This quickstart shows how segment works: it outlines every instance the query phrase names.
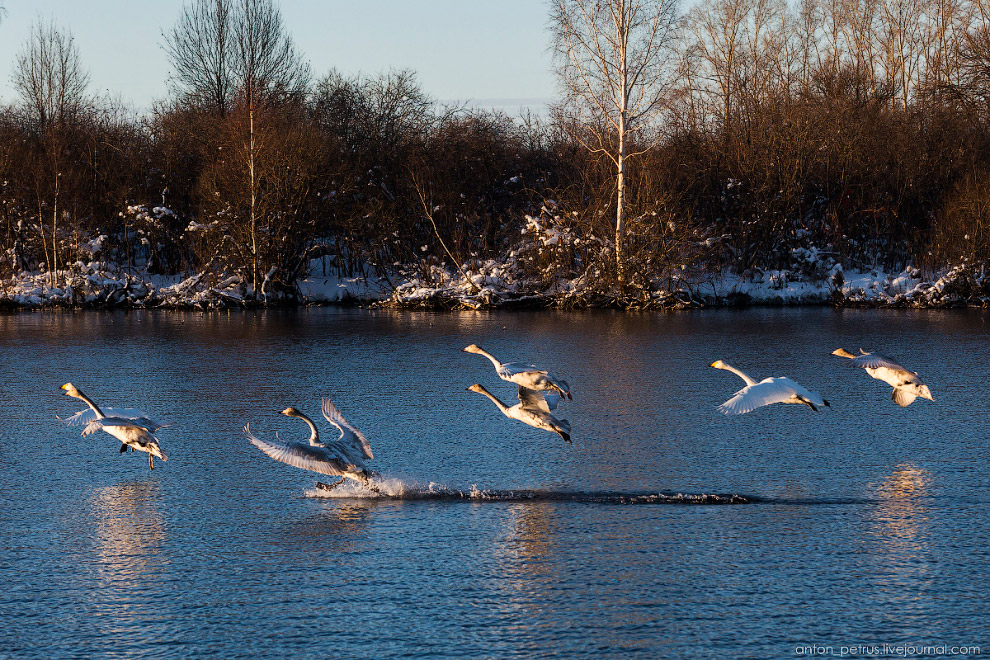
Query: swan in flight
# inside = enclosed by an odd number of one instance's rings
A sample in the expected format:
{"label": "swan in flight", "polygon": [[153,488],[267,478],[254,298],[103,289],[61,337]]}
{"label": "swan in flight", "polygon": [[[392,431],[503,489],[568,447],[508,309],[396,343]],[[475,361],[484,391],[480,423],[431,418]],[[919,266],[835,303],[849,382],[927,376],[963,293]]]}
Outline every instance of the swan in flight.
{"label": "swan in flight", "polygon": [[244,428],[244,432],[251,443],[273,459],[292,466],[330,476],[340,476],[341,480],[331,485],[317,483],[323,490],[331,490],[350,478],[377,493],[378,489],[370,481],[377,474],[365,468],[365,459],[373,459],[370,443],[361,432],[349,424],[330,400],[322,398],[322,412],[325,419],[338,429],[340,436],[335,440],[321,441],[317,428],[311,419],[294,407],[285,408],[280,414],[301,419],[310,427],[308,445],[300,442],[284,442],[279,437],[277,442],[262,440],[252,434],[248,424]]}
{"label": "swan in flight", "polygon": [[150,419],[140,411],[132,409],[118,409],[108,408],[104,412],[87,396],[69,382],[61,387],[64,395],[79,399],[86,403],[90,408],[62,420],[70,425],[86,425],[81,435],[86,436],[102,430],[121,441],[120,454],[128,449],[147,452],[150,469],[154,469],[153,456],[165,461],[167,457],[161,450],[153,432],[166,426]]}
{"label": "swan in flight", "polygon": [[520,362],[502,363],[492,355],[473,343],[462,350],[466,352],[482,355],[490,360],[494,366],[498,376],[502,379],[531,390],[555,392],[569,400],[572,399],[567,382],[551,374],[532,365],[527,365]]}
{"label": "swan in flight", "polygon": [[727,415],[745,414],[763,406],[779,403],[805,404],[815,411],[822,406],[830,407],[829,402],[816,393],[811,392],[791,379],[784,377],[771,377],[757,382],[741,371],[725,363],[720,359],[709,365],[714,368],[730,371],[743,379],[747,385],[724,403],[717,407],[719,411]]}
{"label": "swan in flight", "polygon": [[934,401],[933,397],[929,389],[918,376],[916,372],[910,371],[889,357],[876,353],[867,353],[861,349],[858,356],[839,348],[832,352],[833,355],[852,359],[852,366],[863,368],[873,378],[887,383],[893,387],[891,399],[902,407],[908,406],[918,397]]}
{"label": "swan in flight", "polygon": [[553,393],[549,394],[519,386],[518,391],[520,403],[509,407],[479,384],[474,384],[467,390],[482,394],[492,400],[502,413],[511,419],[515,419],[531,426],[556,433],[566,442],[571,443],[570,434],[570,423],[565,419],[557,419],[549,413],[557,407],[560,396]]}

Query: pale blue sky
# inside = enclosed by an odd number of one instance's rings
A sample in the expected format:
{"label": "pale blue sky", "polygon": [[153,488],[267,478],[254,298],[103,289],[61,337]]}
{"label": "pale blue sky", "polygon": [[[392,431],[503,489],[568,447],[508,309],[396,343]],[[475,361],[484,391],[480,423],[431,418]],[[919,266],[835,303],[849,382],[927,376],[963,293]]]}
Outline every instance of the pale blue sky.
{"label": "pale blue sky", "polygon": [[[393,68],[413,68],[425,92],[440,101],[474,100],[480,105],[493,105],[497,100],[512,99],[506,106],[513,114],[517,105],[537,106],[558,96],[548,49],[546,0],[284,0],[279,3],[286,26],[318,76],[334,67],[345,73],[376,73]],[[11,101],[16,96],[10,82],[15,58],[29,36],[30,26],[39,17],[54,17],[59,24],[70,27],[90,76],[92,92],[111,92],[141,110],[166,95],[169,64],[161,45],[163,32],[173,27],[184,3],[180,0],[0,0],[8,14],[0,24],[0,100]]]}

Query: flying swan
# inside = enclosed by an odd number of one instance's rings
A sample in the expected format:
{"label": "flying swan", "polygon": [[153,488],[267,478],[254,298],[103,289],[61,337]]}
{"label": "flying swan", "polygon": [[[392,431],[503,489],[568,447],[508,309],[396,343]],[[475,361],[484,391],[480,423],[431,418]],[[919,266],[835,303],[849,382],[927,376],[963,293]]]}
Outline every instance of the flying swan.
{"label": "flying swan", "polygon": [[147,452],[150,469],[154,469],[153,456],[165,461],[167,457],[160,449],[157,438],[152,434],[157,430],[166,426],[150,419],[142,412],[134,409],[120,409],[108,408],[104,412],[87,396],[69,382],[61,387],[64,395],[79,399],[86,403],[89,408],[62,420],[69,425],[86,425],[81,435],[86,436],[102,430],[121,441],[120,454],[128,449]]}
{"label": "flying swan", "polygon": [[502,363],[492,355],[473,343],[462,350],[466,352],[482,355],[490,360],[494,366],[497,374],[500,378],[531,390],[555,392],[569,400],[572,399],[568,384],[564,381],[545,370],[519,362]]}
{"label": "flying swan", "polygon": [[934,401],[933,397],[929,389],[918,376],[916,372],[910,371],[889,357],[876,353],[869,353],[860,349],[861,355],[857,356],[839,347],[831,354],[851,359],[853,367],[864,368],[869,376],[887,383],[893,387],[891,399],[902,407],[908,406],[918,397]]}
{"label": "flying swan", "polygon": [[812,392],[787,377],[771,377],[757,382],[741,371],[725,363],[720,359],[709,365],[714,368],[730,371],[743,379],[747,385],[724,403],[717,407],[719,411],[727,415],[736,415],[748,413],[760,407],[777,403],[789,403],[806,405],[816,412],[820,406],[830,407],[829,402],[816,393]]}
{"label": "flying swan", "polygon": [[374,459],[368,440],[360,431],[350,425],[330,400],[322,398],[322,415],[341,433],[337,440],[321,441],[316,426],[310,418],[293,407],[285,408],[280,414],[301,419],[309,426],[311,432],[307,444],[299,442],[269,441],[261,440],[252,434],[248,424],[244,428],[244,432],[251,443],[273,459],[295,467],[331,476],[341,476],[340,480],[330,485],[318,483],[319,488],[331,490],[350,478],[375,492],[380,492],[370,481],[376,474],[365,467],[365,459]]}
{"label": "flying swan", "polygon": [[557,407],[561,396],[551,393],[545,395],[541,392],[519,386],[518,393],[520,403],[509,407],[479,384],[474,384],[467,390],[482,394],[492,400],[502,413],[506,416],[537,428],[556,433],[566,442],[571,443],[570,434],[571,427],[567,419],[557,419],[549,413]]}

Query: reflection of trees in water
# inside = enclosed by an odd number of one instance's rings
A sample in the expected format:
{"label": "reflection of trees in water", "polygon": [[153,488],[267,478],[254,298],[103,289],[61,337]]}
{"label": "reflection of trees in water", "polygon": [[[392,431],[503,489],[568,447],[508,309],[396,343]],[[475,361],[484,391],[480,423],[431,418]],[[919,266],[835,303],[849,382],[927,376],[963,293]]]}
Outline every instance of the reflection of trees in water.
{"label": "reflection of trees in water", "polygon": [[148,582],[154,582],[168,565],[168,559],[163,550],[166,534],[165,522],[159,505],[160,487],[156,481],[143,482],[127,482],[98,489],[94,493],[90,502],[93,513],[95,545],[99,559],[98,569],[101,600],[114,618],[137,614],[135,607]]}

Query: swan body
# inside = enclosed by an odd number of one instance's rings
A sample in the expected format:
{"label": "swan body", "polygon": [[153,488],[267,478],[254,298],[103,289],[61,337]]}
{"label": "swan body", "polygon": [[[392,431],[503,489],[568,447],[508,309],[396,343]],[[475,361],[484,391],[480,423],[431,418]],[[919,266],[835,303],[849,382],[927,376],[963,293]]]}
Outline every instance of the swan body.
{"label": "swan body", "polygon": [[816,412],[821,406],[830,407],[829,402],[816,393],[810,391],[788,377],[770,377],[758,382],[751,378],[743,372],[725,363],[721,360],[716,360],[710,367],[729,371],[741,377],[747,385],[718,407],[719,412],[728,415],[736,415],[748,413],[758,408],[776,403],[789,403],[806,405]]}
{"label": "swan body", "polygon": [[852,359],[852,366],[862,368],[873,378],[887,383],[893,387],[891,399],[902,407],[908,406],[917,398],[923,398],[934,401],[933,397],[927,385],[918,377],[917,373],[909,370],[890,358],[878,353],[869,353],[861,350],[858,356],[839,348],[832,352],[833,355]]}
{"label": "swan body", "polygon": [[566,442],[571,443],[570,434],[571,427],[567,419],[558,419],[549,413],[557,407],[561,396],[554,394],[549,394],[519,386],[518,393],[520,403],[509,407],[479,384],[474,384],[467,390],[479,393],[489,398],[505,416],[522,422],[531,426],[558,434]]}
{"label": "swan body", "polygon": [[88,405],[89,410],[82,411],[63,420],[70,425],[86,424],[81,435],[88,436],[101,430],[118,439],[122,443],[120,453],[129,449],[148,453],[149,468],[154,470],[153,457],[166,461],[167,457],[160,449],[157,438],[153,435],[153,431],[167,426],[150,420],[144,413],[133,409],[107,409],[103,411],[87,396],[69,382],[61,387],[64,395],[82,400]]}
{"label": "swan body", "polygon": [[340,436],[335,440],[321,440],[317,428],[311,419],[293,407],[285,408],[280,414],[301,419],[310,427],[308,445],[300,442],[270,441],[260,439],[253,435],[248,424],[243,429],[250,443],[275,460],[299,468],[330,476],[340,476],[341,480],[332,486],[336,487],[346,479],[351,479],[376,491],[370,483],[374,473],[367,469],[365,460],[374,459],[370,444],[363,434],[348,423],[344,417],[329,399],[323,398],[322,403],[322,412],[325,419],[338,429]]}
{"label": "swan body", "polygon": [[555,392],[569,400],[572,399],[567,382],[533,365],[529,365],[519,362],[502,363],[492,355],[473,343],[462,350],[466,352],[482,355],[491,361],[495,368],[497,374],[500,378],[530,390]]}

